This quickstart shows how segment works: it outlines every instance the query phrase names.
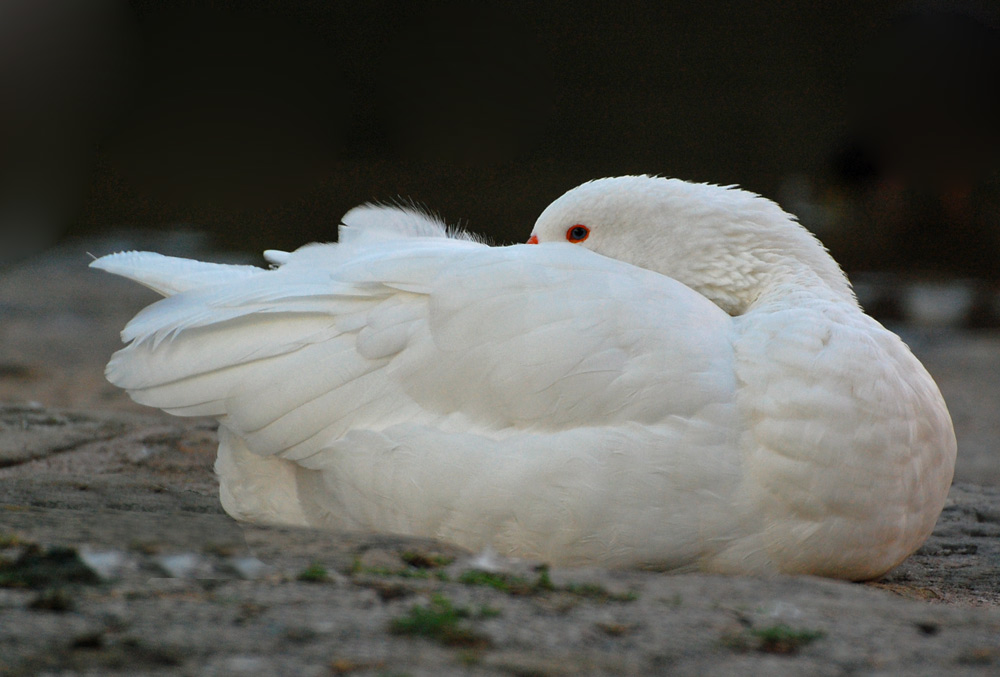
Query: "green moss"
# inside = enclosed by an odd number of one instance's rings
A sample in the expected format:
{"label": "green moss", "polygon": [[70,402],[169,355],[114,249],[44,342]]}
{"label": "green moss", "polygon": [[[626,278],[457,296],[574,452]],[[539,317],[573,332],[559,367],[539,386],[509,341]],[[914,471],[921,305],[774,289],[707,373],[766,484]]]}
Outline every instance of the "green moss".
{"label": "green moss", "polygon": [[520,595],[530,594],[535,591],[532,583],[526,579],[509,574],[483,571],[479,570],[470,570],[463,572],[459,577],[457,581],[464,584],[490,587],[507,594]]}
{"label": "green moss", "polygon": [[777,624],[762,628],[751,628],[737,634],[731,634],[723,637],[723,644],[737,651],[749,651],[753,650],[765,653],[781,654],[788,655],[797,653],[801,648],[824,636],[824,632],[811,630],[797,630],[785,624]]}
{"label": "green moss", "polygon": [[556,590],[556,586],[552,583],[549,572],[548,566],[542,566],[539,570],[539,576],[535,584],[536,590],[552,591]]}
{"label": "green moss", "polygon": [[448,646],[460,646],[470,648],[488,646],[489,639],[478,633],[467,625],[464,621],[472,616],[468,609],[454,606],[449,599],[442,595],[433,595],[428,606],[416,605],[411,608],[407,615],[393,620],[390,625],[390,631],[395,634],[421,637],[437,641]]}
{"label": "green moss", "polygon": [[330,579],[327,571],[320,563],[314,562],[298,574],[297,579],[299,581],[315,583],[327,582]]}
{"label": "green moss", "polygon": [[751,630],[750,634],[758,640],[758,650],[767,653],[790,654],[795,653],[802,647],[822,637],[824,633],[820,631],[806,630],[796,630],[785,624],[778,624],[764,628]]}
{"label": "green moss", "polygon": [[354,573],[378,576],[423,579],[427,579],[431,578],[431,572],[424,569],[405,569],[395,570],[384,567],[358,567]]}

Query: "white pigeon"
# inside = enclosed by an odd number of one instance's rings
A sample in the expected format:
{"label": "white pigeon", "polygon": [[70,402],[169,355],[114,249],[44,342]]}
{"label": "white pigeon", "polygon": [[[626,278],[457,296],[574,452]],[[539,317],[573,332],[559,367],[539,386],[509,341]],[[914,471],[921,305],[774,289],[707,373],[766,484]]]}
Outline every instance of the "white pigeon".
{"label": "white pigeon", "polygon": [[90,265],[140,282],[167,297],[138,313],[121,334],[127,346],[112,356],[106,376],[138,402],[182,416],[214,416],[220,421],[218,472],[222,506],[237,520],[419,535],[560,565],[634,566],[735,573],[803,573],[850,579],[875,578],[900,563],[930,535],[952,481],[956,444],[947,408],[933,380],[898,337],[861,312],[845,275],[816,239],[774,203],[743,190],[643,176],[594,180],[566,193],[541,213],[527,245],[488,247],[415,210],[362,206],[345,215],[337,244],[311,244],[291,253],[267,252],[274,269],[204,263],[135,251],[104,256]]}

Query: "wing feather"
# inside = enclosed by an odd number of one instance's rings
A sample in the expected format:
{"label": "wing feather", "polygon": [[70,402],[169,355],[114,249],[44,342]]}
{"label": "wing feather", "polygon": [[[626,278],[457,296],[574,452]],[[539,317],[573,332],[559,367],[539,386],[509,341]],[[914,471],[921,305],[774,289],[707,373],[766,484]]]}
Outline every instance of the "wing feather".
{"label": "wing feather", "polygon": [[660,421],[670,416],[690,416],[733,397],[731,318],[703,297],[671,279],[568,245],[493,247],[441,237],[413,236],[394,240],[358,238],[358,244],[314,245],[290,254],[276,270],[261,270],[225,283],[182,291],[147,308],[130,323],[123,335],[131,343],[116,354],[107,368],[110,381],[128,390],[137,401],[183,415],[216,415],[257,454],[304,460],[352,430],[380,430],[402,423],[471,430],[499,440],[520,430],[561,430],[573,427]]}

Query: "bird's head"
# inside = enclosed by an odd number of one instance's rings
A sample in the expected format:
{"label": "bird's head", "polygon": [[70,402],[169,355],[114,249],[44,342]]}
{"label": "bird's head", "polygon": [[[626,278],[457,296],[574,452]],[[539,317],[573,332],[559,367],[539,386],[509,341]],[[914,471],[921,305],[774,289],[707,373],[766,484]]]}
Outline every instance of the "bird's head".
{"label": "bird's head", "polygon": [[594,180],[572,189],[548,206],[538,218],[528,243],[567,242],[622,261],[672,277],[704,295],[732,315],[742,314],[754,301],[781,284],[809,285],[814,283],[854,302],[853,294],[843,273],[816,238],[773,202],[752,193],[734,188],[649,176],[626,176]]}

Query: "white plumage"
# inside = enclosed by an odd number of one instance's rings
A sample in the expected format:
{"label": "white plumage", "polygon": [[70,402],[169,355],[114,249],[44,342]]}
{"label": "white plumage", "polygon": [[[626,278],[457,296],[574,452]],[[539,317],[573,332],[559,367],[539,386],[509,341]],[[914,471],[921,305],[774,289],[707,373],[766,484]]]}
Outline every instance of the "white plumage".
{"label": "white plumage", "polygon": [[367,206],[346,214],[338,243],[267,254],[275,269],[201,263],[146,253],[113,254],[90,265],[138,281],[168,296],[137,314],[122,333],[127,346],[112,357],[106,375],[137,401],[175,414],[215,416],[220,420],[219,473],[222,505],[236,519],[423,535],[562,565],[593,564],[761,573],[779,571],[866,580],[897,565],[927,538],[941,510],[952,478],[956,445],[950,419],[935,383],[899,339],[861,311],[841,270],[815,239],[775,204],[745,191],[644,176],[596,180],[572,190],[544,210],[531,234],[541,245],[488,247],[414,210]]}

